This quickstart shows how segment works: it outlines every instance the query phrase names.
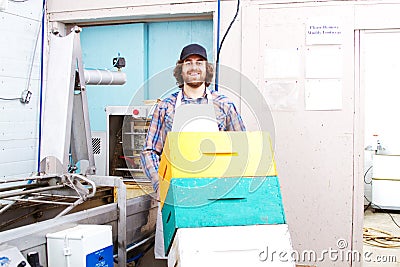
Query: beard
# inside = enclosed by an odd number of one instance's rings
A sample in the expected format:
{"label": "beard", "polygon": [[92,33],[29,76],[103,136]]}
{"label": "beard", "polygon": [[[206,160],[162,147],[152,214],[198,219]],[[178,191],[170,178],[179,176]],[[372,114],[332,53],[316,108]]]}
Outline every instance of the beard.
{"label": "beard", "polygon": [[205,81],[206,77],[206,73],[204,72],[207,70],[192,71],[190,70],[186,72],[182,72],[182,78],[184,82],[184,83],[193,88],[197,88],[203,85]]}
{"label": "beard", "polygon": [[204,82],[202,81],[194,81],[190,82],[186,82],[187,85],[193,88],[197,88],[201,86]]}

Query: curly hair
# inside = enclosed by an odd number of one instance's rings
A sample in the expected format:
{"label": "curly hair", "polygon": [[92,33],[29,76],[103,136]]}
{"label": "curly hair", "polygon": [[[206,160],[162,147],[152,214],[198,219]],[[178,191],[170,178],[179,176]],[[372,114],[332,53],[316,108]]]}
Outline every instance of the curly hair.
{"label": "curly hair", "polygon": [[[177,82],[176,82],[179,88],[183,88],[184,84],[184,81],[182,75],[182,68],[183,60],[178,60],[174,69],[173,74],[176,79]],[[207,87],[211,84],[214,74],[214,69],[212,64],[207,61],[206,69],[205,86]]]}

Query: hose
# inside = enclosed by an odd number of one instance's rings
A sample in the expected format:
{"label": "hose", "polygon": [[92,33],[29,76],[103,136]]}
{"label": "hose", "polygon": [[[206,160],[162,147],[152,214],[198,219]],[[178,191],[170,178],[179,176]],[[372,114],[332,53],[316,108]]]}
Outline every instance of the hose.
{"label": "hose", "polygon": [[364,227],[363,230],[363,242],[366,244],[382,248],[399,248],[400,246],[400,237],[398,236],[394,236],[389,232],[375,228],[369,227]]}

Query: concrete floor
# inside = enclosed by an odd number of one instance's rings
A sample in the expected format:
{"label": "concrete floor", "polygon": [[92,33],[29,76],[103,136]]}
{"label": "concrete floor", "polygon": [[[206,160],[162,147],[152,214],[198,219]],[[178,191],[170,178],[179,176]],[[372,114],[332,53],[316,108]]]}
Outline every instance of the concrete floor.
{"label": "concrete floor", "polygon": [[[363,250],[364,255],[366,255],[362,267],[373,267],[377,266],[388,267],[400,267],[400,248],[381,248],[373,246],[368,245],[364,243]],[[386,212],[380,211],[374,211],[369,209],[365,212],[364,221],[364,227],[370,227],[379,229],[391,233],[392,235],[400,237],[400,228],[396,226],[390,217]],[[400,211],[391,212],[391,214],[399,226],[400,224]]]}

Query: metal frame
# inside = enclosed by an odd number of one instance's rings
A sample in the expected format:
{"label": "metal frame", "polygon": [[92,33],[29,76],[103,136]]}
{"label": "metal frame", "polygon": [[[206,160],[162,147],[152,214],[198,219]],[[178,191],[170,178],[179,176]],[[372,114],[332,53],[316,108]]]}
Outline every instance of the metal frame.
{"label": "metal frame", "polygon": [[[91,198],[96,195],[96,186],[94,182],[86,178],[85,176],[77,174],[66,174],[62,176],[38,176],[26,178],[16,178],[3,182],[3,184],[11,184],[11,186],[5,187],[0,191],[5,191],[4,193],[0,192],[0,200],[12,201],[0,209],[0,215],[6,211],[13,205],[18,202],[22,202],[41,203],[59,205],[64,205],[68,206],[55,217],[59,217],[65,215],[75,207],[84,202],[86,199]],[[67,187],[73,189],[76,195],[72,196],[54,193],[54,190],[60,190]],[[23,185],[19,185],[13,186],[12,182],[24,181],[28,180],[34,183],[30,183]],[[91,192],[78,181],[81,180],[91,185]],[[65,199],[72,199],[73,202],[66,201]],[[54,201],[58,198],[63,200],[61,201]],[[34,186],[36,188],[29,189]]]}

